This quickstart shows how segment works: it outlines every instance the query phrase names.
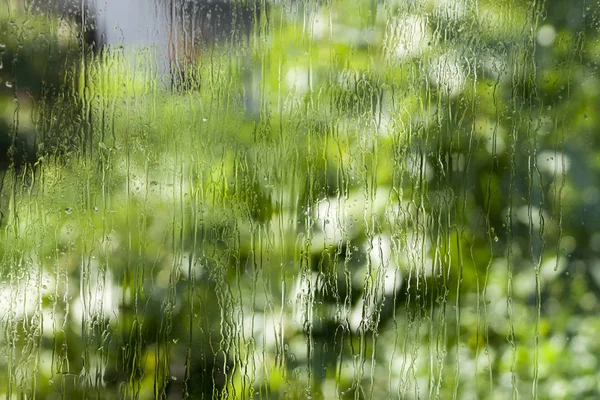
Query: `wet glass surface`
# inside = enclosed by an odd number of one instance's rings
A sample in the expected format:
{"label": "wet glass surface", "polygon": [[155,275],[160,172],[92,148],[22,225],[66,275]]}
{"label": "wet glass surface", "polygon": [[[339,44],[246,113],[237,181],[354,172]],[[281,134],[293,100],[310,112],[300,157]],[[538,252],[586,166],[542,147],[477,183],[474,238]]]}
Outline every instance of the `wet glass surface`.
{"label": "wet glass surface", "polygon": [[3,0],[0,8],[0,397],[12,398],[361,399],[598,399],[600,260],[600,120],[596,113],[600,99],[600,5],[594,1],[456,0],[82,0]]}

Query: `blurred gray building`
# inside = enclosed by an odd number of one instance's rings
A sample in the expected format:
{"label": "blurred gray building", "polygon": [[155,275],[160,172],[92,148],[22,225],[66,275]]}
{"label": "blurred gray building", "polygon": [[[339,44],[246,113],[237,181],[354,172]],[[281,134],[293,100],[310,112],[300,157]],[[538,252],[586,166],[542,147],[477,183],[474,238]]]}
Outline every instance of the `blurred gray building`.
{"label": "blurred gray building", "polygon": [[140,51],[150,54],[157,73],[169,80],[179,73],[181,63],[192,61],[199,51],[218,44],[240,44],[249,34],[259,13],[261,0],[33,0],[34,8],[47,11],[59,17],[77,22],[84,40],[99,50],[106,46],[123,46],[124,51],[128,54],[132,63],[148,62],[148,59],[139,57]]}

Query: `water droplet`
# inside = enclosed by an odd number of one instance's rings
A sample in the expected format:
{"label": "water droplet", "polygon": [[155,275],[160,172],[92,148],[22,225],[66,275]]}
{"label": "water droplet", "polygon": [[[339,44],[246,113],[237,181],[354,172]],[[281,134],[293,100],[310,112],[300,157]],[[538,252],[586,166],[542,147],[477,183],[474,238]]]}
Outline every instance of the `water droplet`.
{"label": "water droplet", "polygon": [[498,242],[499,240],[498,236],[494,236],[493,240],[495,241],[493,242]]}
{"label": "water droplet", "polygon": [[65,208],[64,212],[68,215],[70,215],[72,213],[72,209],[69,207],[67,208]]}

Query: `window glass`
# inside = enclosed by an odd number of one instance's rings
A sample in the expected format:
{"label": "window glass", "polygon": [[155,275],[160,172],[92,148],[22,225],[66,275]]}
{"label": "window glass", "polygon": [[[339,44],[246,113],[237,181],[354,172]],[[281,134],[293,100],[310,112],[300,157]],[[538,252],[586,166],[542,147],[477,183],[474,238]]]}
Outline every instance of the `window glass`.
{"label": "window glass", "polygon": [[582,0],[2,0],[0,12],[0,396],[8,398],[73,399],[305,399],[598,399],[600,263],[600,159],[599,2]]}

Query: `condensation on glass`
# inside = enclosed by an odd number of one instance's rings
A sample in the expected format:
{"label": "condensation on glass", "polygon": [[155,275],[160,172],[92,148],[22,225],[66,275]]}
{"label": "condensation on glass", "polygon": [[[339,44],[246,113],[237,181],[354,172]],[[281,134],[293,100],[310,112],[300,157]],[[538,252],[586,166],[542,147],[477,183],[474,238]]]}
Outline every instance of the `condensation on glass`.
{"label": "condensation on glass", "polygon": [[596,112],[600,99],[600,5],[595,1],[456,0],[4,0],[0,10],[0,398],[71,399],[280,399],[591,399],[600,397],[599,375],[600,219],[600,120]]}

